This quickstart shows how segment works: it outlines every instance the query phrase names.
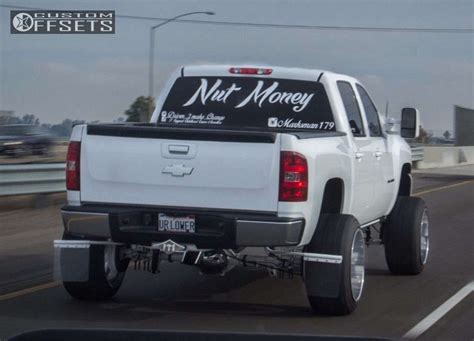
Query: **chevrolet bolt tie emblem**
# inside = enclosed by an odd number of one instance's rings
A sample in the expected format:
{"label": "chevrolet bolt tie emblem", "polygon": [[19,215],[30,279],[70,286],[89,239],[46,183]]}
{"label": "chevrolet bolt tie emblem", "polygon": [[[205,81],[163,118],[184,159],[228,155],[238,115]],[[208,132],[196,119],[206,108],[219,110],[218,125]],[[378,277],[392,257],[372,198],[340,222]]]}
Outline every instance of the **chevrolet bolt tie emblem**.
{"label": "chevrolet bolt tie emblem", "polygon": [[192,167],[186,167],[185,165],[179,164],[174,164],[176,165],[172,165],[164,167],[162,171],[163,174],[169,174],[176,177],[184,177],[185,175],[189,175],[193,172],[194,168]]}

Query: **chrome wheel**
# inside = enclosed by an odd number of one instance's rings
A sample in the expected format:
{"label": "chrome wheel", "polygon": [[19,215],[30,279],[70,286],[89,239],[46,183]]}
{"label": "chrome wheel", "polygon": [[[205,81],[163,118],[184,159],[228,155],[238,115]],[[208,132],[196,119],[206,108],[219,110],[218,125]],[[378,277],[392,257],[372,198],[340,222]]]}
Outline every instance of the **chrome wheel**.
{"label": "chrome wheel", "polygon": [[428,209],[424,209],[422,217],[420,227],[420,255],[422,264],[425,264],[427,260],[429,251],[429,222],[427,210]]}
{"label": "chrome wheel", "polygon": [[365,241],[364,234],[361,229],[357,229],[355,233],[354,233],[351,250],[351,287],[352,295],[353,299],[357,302],[360,298],[362,293],[365,277]]}

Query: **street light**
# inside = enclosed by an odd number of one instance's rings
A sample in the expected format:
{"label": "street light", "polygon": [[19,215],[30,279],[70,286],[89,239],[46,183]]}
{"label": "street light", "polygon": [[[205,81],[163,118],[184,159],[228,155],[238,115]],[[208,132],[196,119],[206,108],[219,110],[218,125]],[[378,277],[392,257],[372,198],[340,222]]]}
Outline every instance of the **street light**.
{"label": "street light", "polygon": [[190,12],[178,15],[165,21],[150,28],[150,36],[149,59],[149,99],[150,97],[149,104],[149,113],[151,116],[152,110],[152,106],[151,99],[153,98],[154,76],[154,52],[155,30],[158,28],[171,22],[183,17],[198,14],[214,15],[214,12],[206,11],[198,11],[194,12]]}

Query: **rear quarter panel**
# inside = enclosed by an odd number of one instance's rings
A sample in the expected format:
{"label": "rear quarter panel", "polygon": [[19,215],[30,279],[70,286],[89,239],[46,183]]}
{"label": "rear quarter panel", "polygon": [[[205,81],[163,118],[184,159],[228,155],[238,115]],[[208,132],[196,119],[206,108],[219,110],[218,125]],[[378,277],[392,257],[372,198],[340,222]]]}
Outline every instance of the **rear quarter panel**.
{"label": "rear quarter panel", "polygon": [[294,136],[283,133],[281,141],[281,151],[295,151],[305,156],[308,163],[308,175],[309,179],[308,200],[305,202],[279,202],[278,207],[278,215],[284,217],[304,217],[306,222],[304,232],[301,240],[300,245],[305,245],[309,243],[315,231],[320,213],[324,190],[326,183],[333,178],[341,178],[344,184],[342,212],[347,213],[350,211],[350,206],[352,191],[352,180],[353,178],[351,160],[347,140],[347,136],[335,137],[322,137],[306,139],[298,139]]}

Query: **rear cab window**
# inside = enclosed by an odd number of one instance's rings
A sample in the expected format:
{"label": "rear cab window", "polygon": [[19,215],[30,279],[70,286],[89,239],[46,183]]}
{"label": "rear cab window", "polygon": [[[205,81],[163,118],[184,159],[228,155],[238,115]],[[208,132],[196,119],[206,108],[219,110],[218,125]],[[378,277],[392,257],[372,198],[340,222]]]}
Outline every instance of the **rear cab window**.
{"label": "rear cab window", "polygon": [[327,94],[323,84],[315,81],[252,77],[213,77],[182,77],[177,79],[173,85],[164,103],[159,115],[157,125],[162,126],[173,126],[215,129],[287,131],[292,130],[335,131],[336,127]]}

